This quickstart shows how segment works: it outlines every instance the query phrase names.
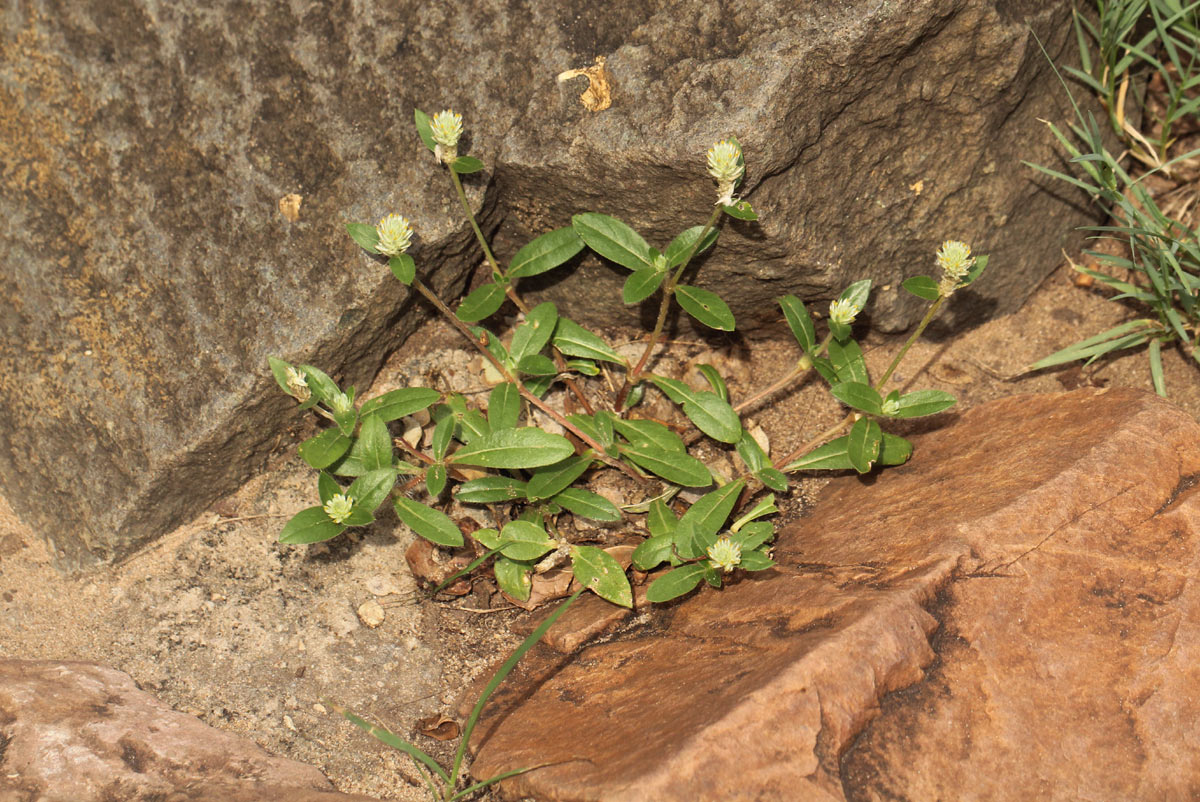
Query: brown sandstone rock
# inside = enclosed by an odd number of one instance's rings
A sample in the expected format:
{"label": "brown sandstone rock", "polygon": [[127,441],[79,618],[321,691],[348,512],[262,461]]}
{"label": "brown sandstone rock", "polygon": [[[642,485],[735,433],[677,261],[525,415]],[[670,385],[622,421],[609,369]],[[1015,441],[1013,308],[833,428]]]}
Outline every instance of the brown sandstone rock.
{"label": "brown sandstone rock", "polygon": [[216,730],[190,716],[172,710],[138,688],[126,673],[90,663],[42,661],[0,660],[0,801],[5,802],[259,802],[372,802],[367,796],[339,794],[317,768],[273,756],[246,739]]}
{"label": "brown sandstone rock", "polygon": [[555,764],[511,780],[508,792],[550,800],[671,800],[1194,799],[1200,792],[1200,660],[1200,594],[1192,587],[1200,570],[1200,491],[1187,489],[1200,470],[1200,425],[1167,402],[1132,390],[1086,391],[1010,398],[972,409],[950,426],[920,438],[912,462],[869,479],[839,478],[825,491],[814,514],[781,534],[776,552],[779,569],[716,592],[705,590],[658,613],[652,627],[585,650],[571,663],[542,651],[486,718],[476,739],[476,777],[542,761]]}

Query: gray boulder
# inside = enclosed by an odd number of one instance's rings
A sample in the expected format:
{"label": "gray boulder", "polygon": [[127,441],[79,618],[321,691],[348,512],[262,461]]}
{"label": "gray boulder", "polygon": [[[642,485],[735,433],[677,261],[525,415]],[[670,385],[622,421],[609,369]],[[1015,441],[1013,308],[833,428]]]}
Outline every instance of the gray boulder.
{"label": "gray boulder", "polygon": [[[52,541],[65,568],[125,556],[230,490],[296,437],[292,405],[267,376],[267,355],[319,365],[344,383],[363,385],[429,312],[345,236],[341,224],[404,212],[418,230],[417,262],[440,290],[455,295],[479,259],[440,170],[411,131],[412,108],[456,107],[467,118],[467,149],[490,166],[467,185],[503,260],[528,239],[586,209],[619,215],[659,245],[705,216],[714,196],[702,159],[713,140],[736,133],[750,162],[745,193],[763,215],[759,225],[727,224],[721,249],[699,264],[694,283],[720,288],[746,328],[774,321],[776,295],[830,298],[848,281],[866,275],[886,285],[869,311],[876,326],[893,331],[912,323],[918,307],[896,291],[900,276],[926,270],[940,238],[969,239],[998,265],[975,296],[983,308],[1012,309],[1048,268],[1081,213],[1041,190],[1017,158],[1048,161],[1052,150],[1037,117],[1062,118],[1064,102],[1026,22],[1056,56],[1067,41],[1069,3],[916,1],[865,9],[840,2],[676,5],[666,11],[651,3],[508,3],[299,6],[283,3],[181,5],[91,0],[46,12],[19,5],[0,12],[1,154],[0,399],[11,423],[0,431],[0,487],[23,518]],[[552,273],[531,295],[553,299],[585,322],[636,322],[616,300],[622,272],[589,258],[567,277]],[[611,108],[588,112],[576,97],[584,82],[556,84],[555,75],[605,55],[613,86]],[[279,202],[293,193],[303,198],[292,220]]]}

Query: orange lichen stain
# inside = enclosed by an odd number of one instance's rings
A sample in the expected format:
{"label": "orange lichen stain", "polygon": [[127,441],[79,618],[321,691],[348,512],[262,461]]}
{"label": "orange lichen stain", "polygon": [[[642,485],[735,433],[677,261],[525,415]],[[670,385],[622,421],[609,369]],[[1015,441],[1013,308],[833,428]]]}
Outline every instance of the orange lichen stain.
{"label": "orange lichen stain", "polygon": [[611,73],[605,68],[605,56],[598,56],[593,66],[584,68],[564,71],[557,76],[557,82],[561,83],[577,77],[586,77],[588,81],[588,87],[580,96],[580,100],[586,109],[593,112],[598,112],[611,107],[612,78]]}
{"label": "orange lichen stain", "polygon": [[919,196],[923,192],[924,186],[924,179],[919,179],[908,187],[915,195]]}
{"label": "orange lichen stain", "polygon": [[278,203],[281,214],[290,222],[296,222],[299,217],[302,200],[302,196],[292,193],[281,197]]}
{"label": "orange lichen stain", "polygon": [[[161,364],[154,364],[135,303],[150,293],[124,284],[112,297],[101,287],[109,281],[95,270],[93,241],[109,210],[76,204],[70,187],[87,186],[94,178],[108,179],[106,148],[86,135],[96,113],[93,101],[98,94],[82,86],[69,65],[52,53],[53,46],[38,26],[37,12],[29,11],[24,29],[11,39],[0,39],[0,62],[8,85],[37,87],[37,93],[12,93],[0,89],[0,188],[14,195],[28,195],[32,204],[55,212],[67,224],[62,232],[42,232],[47,247],[64,254],[53,261],[62,272],[45,278],[70,302],[74,313],[64,321],[64,342],[78,338],[93,355],[89,365],[99,374],[94,393],[122,398],[150,390],[131,385],[131,379],[148,384],[161,375]],[[18,362],[16,353],[0,354],[0,392],[11,404],[28,409],[9,410],[19,417],[30,413],[64,419],[75,413],[91,419],[87,411],[67,406],[90,401],[78,397],[79,354],[50,351],[38,343],[41,368],[37,375],[30,375],[33,359]],[[37,388],[31,394],[24,381]]]}

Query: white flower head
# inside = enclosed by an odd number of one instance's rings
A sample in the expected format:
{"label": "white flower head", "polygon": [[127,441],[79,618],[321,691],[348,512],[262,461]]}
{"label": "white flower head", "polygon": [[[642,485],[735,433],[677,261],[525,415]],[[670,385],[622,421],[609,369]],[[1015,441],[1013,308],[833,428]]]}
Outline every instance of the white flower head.
{"label": "white flower head", "polygon": [[413,233],[409,221],[401,215],[391,214],[381,219],[377,226],[378,242],[375,247],[378,252],[387,256],[397,256],[406,251],[410,246]]}
{"label": "white flower head", "polygon": [[853,323],[857,316],[861,311],[861,307],[848,299],[838,299],[831,302],[829,312],[831,321],[841,324],[846,325]]}
{"label": "white flower head", "polygon": [[329,400],[330,408],[335,414],[344,415],[352,409],[352,403],[349,397],[344,392],[338,392]]}
{"label": "white flower head", "polygon": [[727,536],[723,536],[707,549],[707,556],[714,566],[729,574],[741,561],[741,547]]}
{"label": "white flower head", "polygon": [[899,412],[900,408],[899,401],[894,398],[885,398],[881,406],[881,410],[884,415],[892,416]]}
{"label": "white flower head", "polygon": [[435,153],[439,160],[448,164],[457,158],[457,144],[463,132],[462,115],[447,109],[435,114],[430,121],[432,136],[436,144]]}
{"label": "white flower head", "polygon": [[354,503],[354,499],[344,494],[339,493],[331,497],[322,507],[325,512],[334,523],[341,524],[352,512]]}
{"label": "white flower head", "polygon": [[960,241],[947,240],[943,242],[936,255],[936,263],[943,272],[943,276],[939,284],[939,292],[944,296],[950,296],[968,274],[975,263],[975,259],[971,255],[971,249],[968,244]]}
{"label": "white flower head", "polygon": [[308,400],[311,396],[311,391],[307,383],[307,377],[303,372],[290,366],[286,368],[287,384],[288,390],[296,399],[302,403]]}
{"label": "white flower head", "polygon": [[717,204],[730,206],[733,202],[733,191],[736,184],[745,172],[741,148],[735,141],[722,140],[711,146],[707,153],[708,172],[718,183],[717,191],[719,196]]}

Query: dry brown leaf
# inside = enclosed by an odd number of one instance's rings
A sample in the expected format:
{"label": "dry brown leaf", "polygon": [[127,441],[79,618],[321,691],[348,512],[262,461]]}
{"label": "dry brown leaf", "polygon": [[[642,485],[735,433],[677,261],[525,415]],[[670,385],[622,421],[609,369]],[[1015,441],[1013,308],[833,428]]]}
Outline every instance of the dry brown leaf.
{"label": "dry brown leaf", "polygon": [[610,108],[612,102],[611,95],[612,90],[611,73],[605,68],[605,56],[598,56],[593,66],[584,68],[564,71],[557,76],[557,82],[561,83],[577,77],[586,77],[588,81],[588,87],[579,97],[586,110],[597,112]]}
{"label": "dry brown leaf", "polygon": [[435,715],[421,719],[416,722],[418,731],[427,736],[439,741],[446,741],[458,738],[461,732],[459,724],[453,719],[444,715]]}
{"label": "dry brown leaf", "polygon": [[302,201],[302,197],[297,194],[294,193],[283,196],[278,203],[280,212],[285,218],[291,222],[295,222],[298,220]]}

